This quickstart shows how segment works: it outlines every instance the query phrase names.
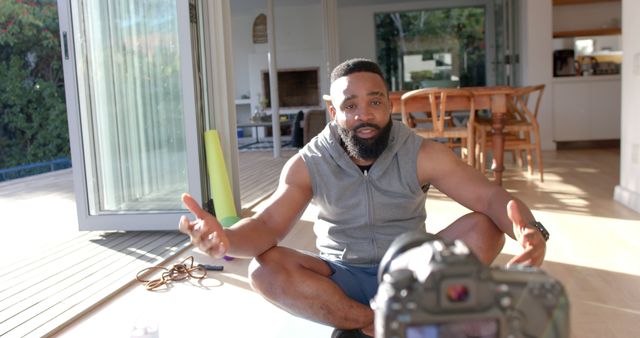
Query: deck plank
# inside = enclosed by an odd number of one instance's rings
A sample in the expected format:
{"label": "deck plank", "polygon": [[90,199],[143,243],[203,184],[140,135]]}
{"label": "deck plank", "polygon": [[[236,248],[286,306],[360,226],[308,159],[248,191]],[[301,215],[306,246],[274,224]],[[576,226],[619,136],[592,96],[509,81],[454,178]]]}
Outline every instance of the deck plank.
{"label": "deck plank", "polygon": [[[44,245],[22,245],[23,251],[17,254],[5,248],[3,252],[13,254],[0,262],[0,336],[28,336],[39,337],[51,335],[133,283],[138,283],[135,279],[136,273],[144,268],[165,262],[189,246],[188,237],[177,232],[79,232],[72,229],[75,218],[65,214],[65,217],[53,217],[50,222],[44,222],[45,218],[37,218],[37,224],[30,224],[30,230],[56,233],[55,241],[41,241]],[[29,204],[46,203],[50,200],[73,201],[72,168],[57,172],[0,183],[0,200],[7,209],[18,207],[20,211],[31,210]],[[295,154],[296,150],[283,150],[281,158],[274,158],[271,151],[240,152],[239,171],[242,209],[246,209],[274,191],[277,186],[280,171],[288,159]],[[20,231],[10,230],[9,235],[19,240]],[[20,220],[21,216],[10,218],[10,224]],[[12,241],[12,247],[20,248],[19,242]]]}
{"label": "deck plank", "polygon": [[17,314],[32,304],[36,304],[44,299],[78,283],[82,283],[81,279],[83,275],[87,276],[98,272],[120,256],[129,248],[143,244],[142,248],[149,246],[143,242],[151,243],[162,236],[155,233],[132,233],[119,236],[120,241],[116,244],[105,247],[96,244],[88,245],[83,250],[79,250],[72,255],[61,256],[42,267],[35,267],[25,276],[18,274],[17,276],[23,278],[15,278],[13,285],[5,290],[0,296],[1,303],[0,308],[0,322],[4,322],[8,309]]}
{"label": "deck plank", "polygon": [[159,264],[164,261],[166,257],[173,257],[179,247],[186,248],[188,243],[185,237],[174,236],[173,238],[167,238],[145,253],[159,257],[150,264],[140,260],[140,255],[145,255],[144,249],[137,257],[124,257],[110,266],[113,272],[95,278],[88,288],[67,293],[66,298],[62,298],[34,321],[30,321],[31,326],[36,327],[27,334],[40,337],[53,331],[62,324],[66,323],[83,314],[102,300],[108,298],[123,288],[135,282],[134,278],[137,272],[149,266]]}
{"label": "deck plank", "polygon": [[[43,274],[42,278],[26,286],[17,285],[18,292],[0,303],[3,309],[0,313],[0,335],[7,334],[22,336],[35,331],[40,332],[35,336],[41,336],[43,332],[39,328],[52,321],[63,321],[59,318],[71,319],[91,307],[93,302],[86,303],[85,300],[98,297],[105,298],[134,280],[136,272],[146,267],[158,264],[173,256],[176,252],[188,246],[188,237],[177,232],[143,232],[138,233],[126,233],[124,237],[129,237],[125,241],[105,247],[104,251],[94,255],[84,252],[79,252],[71,257],[60,257],[67,268],[51,275]],[[75,258],[76,264],[71,266],[67,264]]]}
{"label": "deck plank", "polygon": [[297,150],[283,150],[280,158],[274,158],[272,151],[263,151],[241,152],[239,159],[239,174],[241,201],[242,209],[250,208],[256,202],[275,191],[279,178],[281,170],[288,159],[297,153]]}

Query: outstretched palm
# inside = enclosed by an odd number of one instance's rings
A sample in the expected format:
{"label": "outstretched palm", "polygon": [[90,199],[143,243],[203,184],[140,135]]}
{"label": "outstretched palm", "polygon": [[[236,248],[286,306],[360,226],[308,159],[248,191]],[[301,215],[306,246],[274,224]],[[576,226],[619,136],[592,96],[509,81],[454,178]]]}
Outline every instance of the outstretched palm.
{"label": "outstretched palm", "polygon": [[191,238],[191,242],[204,252],[213,257],[223,257],[229,248],[229,241],[217,219],[213,215],[202,209],[196,200],[188,194],[184,193],[182,196],[182,202],[187,208],[196,218],[193,222],[186,216],[182,216],[179,223],[179,230],[184,233],[188,234]]}

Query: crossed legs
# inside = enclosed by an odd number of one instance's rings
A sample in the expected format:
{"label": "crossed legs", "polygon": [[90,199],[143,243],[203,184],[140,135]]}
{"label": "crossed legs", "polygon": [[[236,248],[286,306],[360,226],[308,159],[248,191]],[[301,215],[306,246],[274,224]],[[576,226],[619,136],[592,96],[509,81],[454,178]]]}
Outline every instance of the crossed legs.
{"label": "crossed legs", "polygon": [[[373,312],[369,307],[349,298],[330,278],[331,270],[328,265],[319,258],[284,247],[274,247],[253,259],[249,267],[249,275],[252,287],[272,303],[297,316],[338,328],[348,329],[361,328],[364,333],[373,336]],[[484,264],[490,264],[502,249],[505,241],[504,235],[488,217],[479,213],[471,213],[461,217],[437,234],[446,240],[462,239]]]}
{"label": "crossed legs", "polygon": [[252,287],[272,303],[297,316],[339,328],[364,328],[371,325],[371,335],[373,332],[373,313],[370,308],[346,296],[342,290],[329,278],[331,270],[327,264],[319,258],[284,247],[274,247],[253,260],[248,268]]}

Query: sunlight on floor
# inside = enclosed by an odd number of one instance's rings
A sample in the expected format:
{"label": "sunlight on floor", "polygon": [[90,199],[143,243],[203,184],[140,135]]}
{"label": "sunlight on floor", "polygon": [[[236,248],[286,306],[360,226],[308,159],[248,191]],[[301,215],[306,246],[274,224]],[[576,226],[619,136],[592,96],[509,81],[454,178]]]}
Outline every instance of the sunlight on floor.
{"label": "sunlight on floor", "polygon": [[[640,266],[637,262],[640,252],[637,241],[640,236],[640,215],[612,200],[613,188],[618,182],[617,152],[592,150],[587,151],[545,152],[545,183],[540,183],[536,174],[530,177],[521,169],[508,168],[505,174],[505,187],[528,204],[536,217],[549,229],[551,236],[543,269],[564,283],[572,303],[571,321],[573,338],[592,337],[638,337],[638,323],[640,319]],[[149,292],[139,285],[132,285],[103,305],[99,305],[85,317],[78,320],[60,334],[65,337],[112,336],[127,337],[138,317],[150,317],[158,323],[162,337],[216,336],[225,337],[245,336],[268,337],[299,337],[302,331],[305,337],[330,337],[331,328],[294,317],[274,306],[251,290],[247,277],[247,260],[237,259],[231,262],[212,259],[196,251],[190,251],[199,263],[225,265],[224,272],[213,273],[202,283],[189,282],[177,283],[169,290],[157,293]],[[54,193],[47,184],[38,191],[27,184],[16,191],[8,191],[0,197],[0,212],[3,216],[3,231],[0,237],[0,254],[17,264],[20,256],[40,251],[47,243],[66,240],[71,236],[78,236],[76,211],[71,187]],[[469,211],[432,188],[426,203],[428,232],[436,232]],[[311,204],[283,244],[310,251],[315,249],[315,238],[312,228],[318,209]],[[497,264],[501,264],[522,250],[514,240],[508,240],[502,254],[498,257]],[[52,180],[72,176],[68,172],[52,175]],[[260,177],[264,168],[260,167],[254,174]],[[188,253],[182,252],[175,260],[180,260]],[[264,207],[262,202],[255,210]]]}
{"label": "sunlight on floor", "polygon": [[[631,263],[640,256],[640,248],[635,244],[635,240],[640,237],[640,223],[637,216],[627,218],[598,216],[602,208],[606,209],[608,205],[594,207],[594,196],[570,184],[554,184],[546,184],[552,186],[554,193],[546,194],[547,199],[551,196],[558,202],[547,206],[536,203],[528,203],[527,195],[519,194],[509,190],[529,204],[536,218],[542,222],[551,233],[546,255],[546,261],[640,276],[640,265]],[[437,232],[470,210],[452,201],[432,187],[426,203],[427,215],[427,232]],[[522,250],[517,242],[509,238],[502,253],[512,255],[517,254]],[[545,184],[540,184],[540,190],[544,190]],[[615,208],[615,202],[607,201]]]}

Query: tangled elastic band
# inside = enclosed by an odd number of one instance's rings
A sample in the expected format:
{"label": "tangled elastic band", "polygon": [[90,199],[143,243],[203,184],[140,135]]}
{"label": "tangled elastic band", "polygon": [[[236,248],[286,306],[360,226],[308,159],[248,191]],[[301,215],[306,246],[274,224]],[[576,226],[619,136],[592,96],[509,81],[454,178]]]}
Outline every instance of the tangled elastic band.
{"label": "tangled elastic band", "polygon": [[[136,278],[139,282],[144,283],[145,288],[148,290],[153,291],[165,285],[167,285],[175,281],[180,281],[189,278],[189,277],[201,280],[207,276],[207,270],[201,265],[194,266],[194,256],[189,256],[179,263],[174,264],[170,269],[163,266],[156,266],[145,268],[137,273]],[[148,280],[143,278],[142,276],[147,273],[156,270],[162,270],[161,278]]]}

